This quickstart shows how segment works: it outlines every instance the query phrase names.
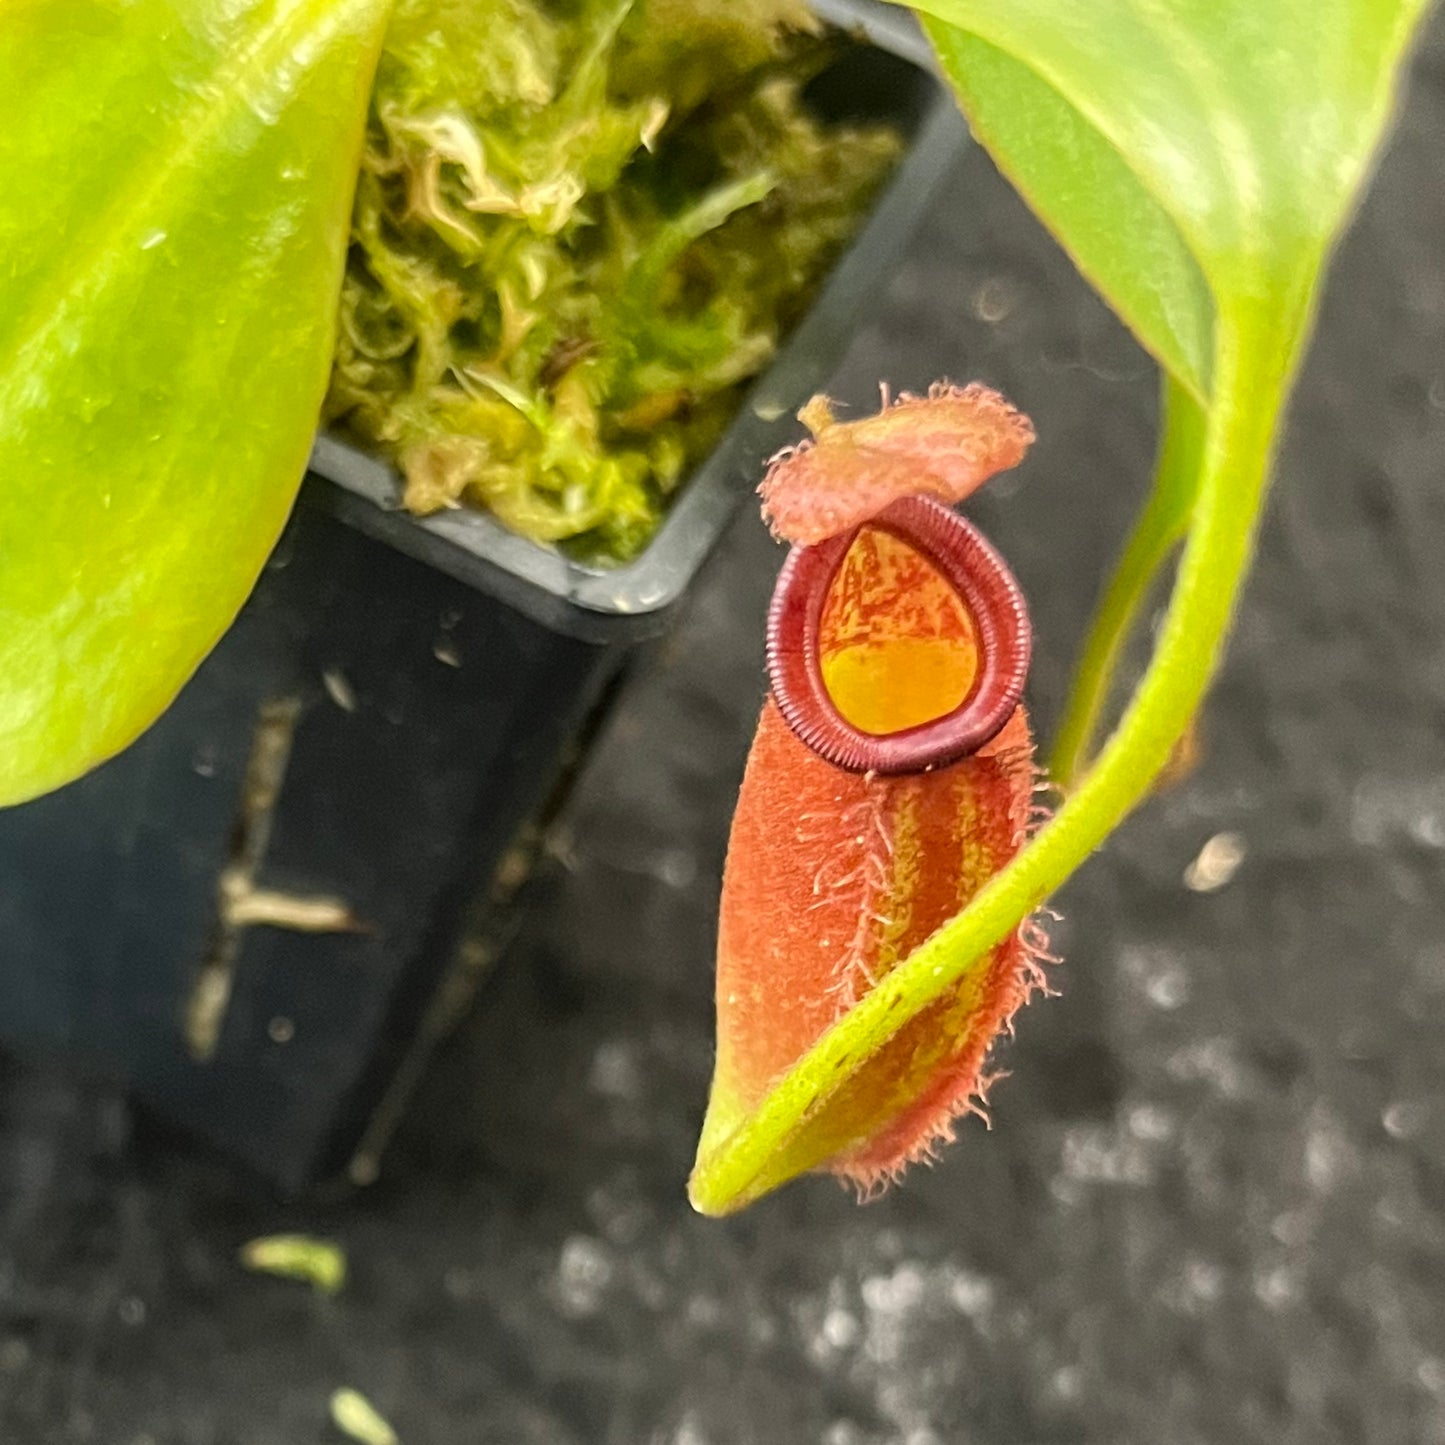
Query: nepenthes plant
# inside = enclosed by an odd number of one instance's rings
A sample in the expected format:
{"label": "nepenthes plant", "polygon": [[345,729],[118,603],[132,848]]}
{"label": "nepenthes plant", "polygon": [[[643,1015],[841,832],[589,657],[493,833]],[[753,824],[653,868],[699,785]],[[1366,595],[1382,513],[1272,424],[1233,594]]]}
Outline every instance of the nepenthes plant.
{"label": "nepenthes plant", "polygon": [[[930,0],[916,7],[978,138],[1161,366],[1163,422],[1153,491],[1103,596],[1080,662],[1051,765],[1064,800],[1052,818],[969,897],[967,904],[885,972],[853,1006],[820,1032],[727,1127],[705,1132],[690,1192],[705,1213],[728,1213],[807,1169],[854,1157],[906,1115],[939,1076],[924,1068],[899,1098],[879,1097],[897,1076],[885,1063],[919,1021],[974,986],[986,1029],[1005,1018],[985,984],[999,948],[1147,794],[1191,725],[1221,654],[1266,492],[1275,435],[1307,337],[1328,252],[1362,186],[1391,114],[1394,77],[1424,3],[1352,0],[1317,5],[1291,0],[1111,0],[1095,4]],[[1172,594],[1150,664],[1102,745],[1103,712],[1124,643],[1152,581],[1178,554]],[[882,1061],[883,1068],[847,1127],[819,1145],[818,1135]]]}
{"label": "nepenthes plant", "polygon": [[[0,805],[57,788],[125,746],[163,710],[242,605],[295,497],[326,386],[369,85],[391,8],[386,0],[263,0],[231,5],[170,0],[8,0],[0,30],[0,87],[18,97],[0,159]],[[1397,74],[1427,0],[926,0],[914,5],[977,138],[1161,367],[1164,419],[1153,491],[1102,598],[1050,764],[1064,801],[1022,848],[1000,852],[962,910],[943,913],[824,1028],[709,1131],[692,1189],[700,1208],[725,1213],[822,1161],[814,1130],[869,1067],[992,966],[999,948],[1147,793],[1198,710],[1224,643],[1266,490],[1274,438],[1308,336],[1321,276],[1388,126]],[[1155,576],[1174,565],[1173,592],[1151,663],[1118,720],[1103,717],[1124,642]],[[915,1100],[904,1097],[869,1120],[875,1135]]]}

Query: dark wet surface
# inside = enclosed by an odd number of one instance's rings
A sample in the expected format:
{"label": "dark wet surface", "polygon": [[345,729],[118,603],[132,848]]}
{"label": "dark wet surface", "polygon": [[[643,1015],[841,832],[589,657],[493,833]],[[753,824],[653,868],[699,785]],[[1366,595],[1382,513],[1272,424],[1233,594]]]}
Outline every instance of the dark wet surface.
{"label": "dark wet surface", "polygon": [[[339,1384],[364,1389],[410,1445],[474,1442],[624,1445],[1263,1442],[1285,1445],[1445,1441],[1445,264],[1445,22],[1418,59],[1404,124],[1334,271],[1230,658],[1204,721],[1205,761],[1192,778],[1133,819],[1062,895],[1060,997],[1026,1011],[990,1132],[973,1122],[939,1166],[862,1210],[826,1180],[805,1181],[725,1224],[693,1217],[682,1194],[711,1064],[710,948],[728,814],[761,693],[761,620],[779,554],[751,517],[736,526],[684,625],[627,694],[557,835],[525,934],[433,1071],[377,1187],[338,1205],[285,1206],[66,1073],[10,1066],[0,1078],[0,1437],[9,1445],[303,1445],[330,1440],[325,1401]],[[1029,589],[1040,639],[1031,697],[1045,729],[1055,716],[1083,615],[1146,479],[1154,414],[1152,369],[977,155],[956,172],[892,285],[882,323],[858,338],[832,390],[867,405],[880,378],[915,388],[942,374],[994,382],[1034,416],[1042,439],[1025,467],[972,508]],[[238,1269],[237,1245],[278,1228],[324,1232],[347,1247],[352,1283],[334,1300]],[[1210,893],[1186,886],[1189,866],[1219,833],[1234,835],[1237,872]]]}

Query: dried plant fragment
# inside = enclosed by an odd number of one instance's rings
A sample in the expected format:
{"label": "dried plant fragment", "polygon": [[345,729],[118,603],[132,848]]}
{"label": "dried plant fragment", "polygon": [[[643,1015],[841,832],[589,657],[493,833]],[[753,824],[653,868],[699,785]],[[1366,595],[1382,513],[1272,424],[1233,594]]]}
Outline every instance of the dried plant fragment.
{"label": "dried plant fragment", "polygon": [[333,1392],[330,1401],[330,1417],[337,1429],[360,1445],[399,1445],[399,1438],[393,1428],[362,1393],[350,1387],[342,1387]]}
{"label": "dried plant fragment", "polygon": [[335,1294],[344,1286],[347,1272],[347,1258],[341,1247],[329,1240],[298,1234],[282,1234],[257,1238],[245,1243],[240,1252],[240,1261],[246,1269],[308,1283],[322,1293]]}

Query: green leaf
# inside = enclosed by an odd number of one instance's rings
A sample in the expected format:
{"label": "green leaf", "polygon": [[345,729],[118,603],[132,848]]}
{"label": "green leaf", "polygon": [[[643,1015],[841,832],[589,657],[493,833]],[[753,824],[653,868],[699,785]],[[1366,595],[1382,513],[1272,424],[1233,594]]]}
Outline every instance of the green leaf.
{"label": "green leaf", "polygon": [[[1030,69],[1115,151],[1181,233],[1206,275],[1218,304],[1242,285],[1286,307],[1293,325],[1303,320],[1311,273],[1358,187],[1392,104],[1391,77],[1426,0],[1008,0],[922,0],[915,9],[970,39],[981,41]],[[1048,147],[1026,156],[1001,155],[1001,161],[1035,173],[1046,196],[1039,213],[1069,243],[1069,217],[1054,213],[1053,199],[1067,190],[1069,178],[1050,173]],[[1114,261],[1150,262],[1133,235],[1119,228]],[[942,57],[966,102],[970,83],[944,50]],[[985,76],[991,111],[1007,100]]]}
{"label": "green leaf", "polygon": [[386,0],[272,0],[244,5],[157,0],[17,0],[0,27],[0,93],[15,97],[0,154],[0,726],[0,803],[14,803],[65,783],[126,745],[162,711],[240,608],[284,522],[303,471],[330,365],[335,311],[367,96],[388,8]]}
{"label": "green leaf", "polygon": [[[1090,674],[1090,664],[1108,670],[1139,594],[1183,533],[1184,541],[1175,587],[1153,660],[1111,737],[1052,820],[962,911],[889,973],[779,1080],[753,1114],[701,1151],[690,1187],[694,1204],[709,1214],[737,1209],[813,1165],[813,1123],[901,1028],[981,966],[987,951],[1055,890],[1148,791],[1199,706],[1221,653],[1266,491],[1276,429],[1307,335],[1323,261],[1365,177],[1391,110],[1395,73],[1426,0],[922,0],[932,37],[981,139],[1128,323],[1172,372],[1157,487],[1097,622],[1070,717],[1066,754],[1084,752],[1108,681]],[[1203,327],[1195,287],[1160,217],[1172,224],[1208,286],[1213,315]],[[1091,168],[1111,199],[1096,204],[1079,181],[1078,168]],[[1107,225],[1109,205],[1118,206],[1121,225]],[[1207,366],[1195,347],[1208,337]]]}
{"label": "green leaf", "polygon": [[1188,390],[1201,400],[1207,395],[1214,313],[1205,276],[1171,217],[1151,195],[1111,143],[1025,63],[955,27],[929,20],[924,24],[978,136],[1002,170],[1057,235],[1081,271],[1106,295],[1142,344]]}

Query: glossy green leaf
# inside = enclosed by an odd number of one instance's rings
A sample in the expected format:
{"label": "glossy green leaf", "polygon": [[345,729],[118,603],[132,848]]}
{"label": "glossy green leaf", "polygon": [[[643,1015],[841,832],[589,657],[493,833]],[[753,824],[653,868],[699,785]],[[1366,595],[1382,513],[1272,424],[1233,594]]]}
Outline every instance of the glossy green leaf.
{"label": "glossy green leaf", "polygon": [[125,746],[159,714],[237,613],[285,519],[303,471],[325,384],[366,100],[387,12],[386,0],[267,0],[252,4],[166,0],[11,0],[0,26],[0,92],[13,99],[0,154],[0,804],[22,800],[64,783]]}
{"label": "glossy green leaf", "polygon": [[1007,176],[1056,233],[1079,268],[1110,301],[1141,342],[1184,387],[1201,399],[1208,393],[1214,311],[1205,277],[1174,221],[1133,172],[1117,149],[1026,63],[956,27],[929,20],[924,24],[976,132]]}
{"label": "glossy green leaf", "polygon": [[[963,910],[888,974],[778,1081],[754,1113],[701,1152],[691,1185],[694,1203],[709,1214],[736,1210],[816,1163],[810,1131],[830,1101],[903,1026],[981,965],[987,951],[1055,890],[1148,791],[1201,702],[1222,649],[1266,490],[1277,424],[1305,342],[1323,261],[1364,179],[1391,110],[1395,74],[1426,0],[923,0],[931,34],[981,141],[1141,339],[1172,373],[1156,491],[1100,613],[1066,729],[1067,753],[1084,753],[1108,682],[1088,669],[1108,669],[1141,590],[1183,534],[1178,576],[1153,660],[1111,737],[1050,822]],[[1203,277],[1213,314],[1201,315],[1198,280],[1170,235],[1171,226]]]}
{"label": "glossy green leaf", "polygon": [[[1393,71],[1426,0],[1007,0],[923,0],[913,8],[965,37],[958,61],[947,43],[942,56],[964,98],[979,83],[991,114],[1000,113],[1009,98],[997,79],[967,75],[968,39],[984,42],[1033,72],[1114,150],[1179,230],[1200,264],[1218,303],[1242,286],[1286,308],[1297,326],[1308,301],[1308,278],[1357,189],[1391,105]],[[1000,161],[1015,174],[1028,175],[1041,217],[1069,243],[1071,218],[1053,206],[1072,186],[1044,146],[1026,153],[1000,149]],[[1118,267],[1130,256],[1143,268],[1153,259],[1121,225],[1114,240]],[[999,139],[1001,147],[1030,139],[1027,128]]]}

